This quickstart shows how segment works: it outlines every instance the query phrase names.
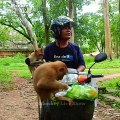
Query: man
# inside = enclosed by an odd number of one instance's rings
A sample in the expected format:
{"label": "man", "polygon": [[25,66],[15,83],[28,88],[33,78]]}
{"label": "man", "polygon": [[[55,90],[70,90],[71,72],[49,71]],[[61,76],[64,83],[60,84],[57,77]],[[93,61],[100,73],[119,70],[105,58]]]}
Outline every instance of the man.
{"label": "man", "polygon": [[[68,17],[64,16],[60,16],[52,21],[51,25],[51,29],[53,37],[54,37],[55,41],[46,46],[45,50],[44,48],[44,53],[43,60],[44,58],[46,62],[53,61],[51,62],[59,60],[65,63],[67,67],[68,68],[72,68],[77,69],[78,72],[80,72],[84,71],[85,67],[85,64],[83,56],[80,49],[76,44],[72,43],[69,41],[72,35],[72,31],[71,29],[73,26],[73,20]],[[48,119],[46,120],[51,120],[50,116],[50,101],[48,100],[49,101],[44,101],[42,104],[41,116],[41,120]],[[56,98],[59,100],[65,100],[65,98],[61,97]],[[66,102],[68,100],[67,98]]]}
{"label": "man", "polygon": [[73,20],[68,17],[64,16],[61,16],[57,18],[52,21],[51,26],[51,30],[53,34],[53,36],[55,40],[55,42],[51,43],[47,46],[46,47],[44,51],[44,57],[43,57],[46,61],[46,62],[50,61],[54,61],[59,60],[65,63],[66,64],[68,68],[72,68],[76,69],[80,72],[84,71],[85,67],[85,64],[83,56],[80,49],[76,44],[72,43],[69,41],[72,35],[72,31],[71,29],[73,26],[73,22],[74,24]]}

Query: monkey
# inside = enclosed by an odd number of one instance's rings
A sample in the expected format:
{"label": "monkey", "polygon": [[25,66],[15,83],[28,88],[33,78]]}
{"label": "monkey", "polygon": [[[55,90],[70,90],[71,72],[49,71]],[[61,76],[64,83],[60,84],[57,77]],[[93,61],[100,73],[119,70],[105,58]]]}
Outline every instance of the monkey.
{"label": "monkey", "polygon": [[34,88],[37,93],[39,96],[41,100],[42,101],[50,99],[54,94],[54,92],[56,92],[58,90],[63,89],[61,90],[66,90],[68,89],[68,85],[63,83],[59,82],[67,72],[67,66],[65,65],[66,64],[60,61],[56,61],[54,62],[47,62],[42,64],[35,69],[33,77],[33,82]]}
{"label": "monkey", "polygon": [[30,71],[32,75],[32,77],[37,66],[45,62],[41,59],[43,59],[43,52],[41,48],[37,48],[39,49],[34,50],[34,52],[32,52],[25,60],[26,65],[27,64]]}

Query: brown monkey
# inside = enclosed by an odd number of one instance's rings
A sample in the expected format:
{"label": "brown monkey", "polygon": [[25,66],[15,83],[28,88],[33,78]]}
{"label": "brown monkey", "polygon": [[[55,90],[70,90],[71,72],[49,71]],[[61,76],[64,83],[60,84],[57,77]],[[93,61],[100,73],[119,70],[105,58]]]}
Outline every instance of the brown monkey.
{"label": "brown monkey", "polygon": [[32,52],[25,60],[26,65],[27,64],[30,71],[33,77],[33,75],[34,71],[38,65],[42,64],[44,61],[42,60],[43,58],[43,52],[41,48],[36,49],[34,52]]}
{"label": "brown monkey", "polygon": [[51,98],[54,92],[60,89],[62,89],[66,90],[68,87],[67,85],[60,82],[57,80],[61,80],[63,77],[67,72],[67,68],[65,64],[66,63],[64,63],[60,61],[57,61],[53,62],[43,63],[42,65],[38,66],[34,72],[33,78],[34,82],[34,86],[35,90],[40,97],[41,101],[46,100]]}

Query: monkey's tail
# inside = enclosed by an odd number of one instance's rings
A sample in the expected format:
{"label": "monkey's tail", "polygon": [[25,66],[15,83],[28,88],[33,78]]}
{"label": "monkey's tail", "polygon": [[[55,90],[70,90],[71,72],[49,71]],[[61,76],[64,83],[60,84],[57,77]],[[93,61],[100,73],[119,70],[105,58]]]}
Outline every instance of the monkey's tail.
{"label": "monkey's tail", "polygon": [[38,103],[38,108],[39,120],[41,120],[40,116],[41,118],[41,104],[40,106],[41,102],[40,104],[41,101],[39,95],[37,95]]}

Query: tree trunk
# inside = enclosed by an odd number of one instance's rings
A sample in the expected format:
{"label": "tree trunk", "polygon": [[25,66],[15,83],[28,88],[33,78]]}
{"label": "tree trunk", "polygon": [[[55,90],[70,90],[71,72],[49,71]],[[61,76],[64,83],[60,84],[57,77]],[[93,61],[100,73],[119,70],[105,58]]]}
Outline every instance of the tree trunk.
{"label": "tree trunk", "polygon": [[[71,0],[68,0],[68,6],[69,12],[69,16],[72,20],[74,17],[74,6],[73,2],[75,1]],[[74,42],[74,28],[72,28],[72,34],[71,41]]]}
{"label": "tree trunk", "polygon": [[34,34],[30,25],[27,20],[22,13],[19,7],[19,4],[18,6],[15,0],[11,0],[12,3],[14,4],[16,13],[20,18],[22,22],[22,23],[26,29],[27,32],[30,37],[32,42],[33,42],[33,46],[35,50],[36,48],[37,50],[38,46],[35,34]]}
{"label": "tree trunk", "polygon": [[112,61],[112,54],[111,41],[111,36],[110,29],[109,16],[109,9],[108,0],[103,0],[104,16],[104,23],[105,37],[105,52],[107,53],[108,59],[109,57]]}
{"label": "tree trunk", "polygon": [[119,1],[119,15],[120,13],[120,0]]}
{"label": "tree trunk", "polygon": [[49,27],[47,17],[47,15],[46,10],[47,12],[46,7],[46,0],[42,0],[43,12],[43,18],[45,29],[45,34],[46,46],[49,42]]}
{"label": "tree trunk", "polygon": [[[117,58],[119,58],[120,52],[120,47],[119,49],[120,45],[120,35],[119,33],[118,42],[118,54]],[[119,1],[119,23],[118,21],[119,25],[118,23],[118,28],[120,31],[120,26],[119,28],[120,24],[120,0]]]}

